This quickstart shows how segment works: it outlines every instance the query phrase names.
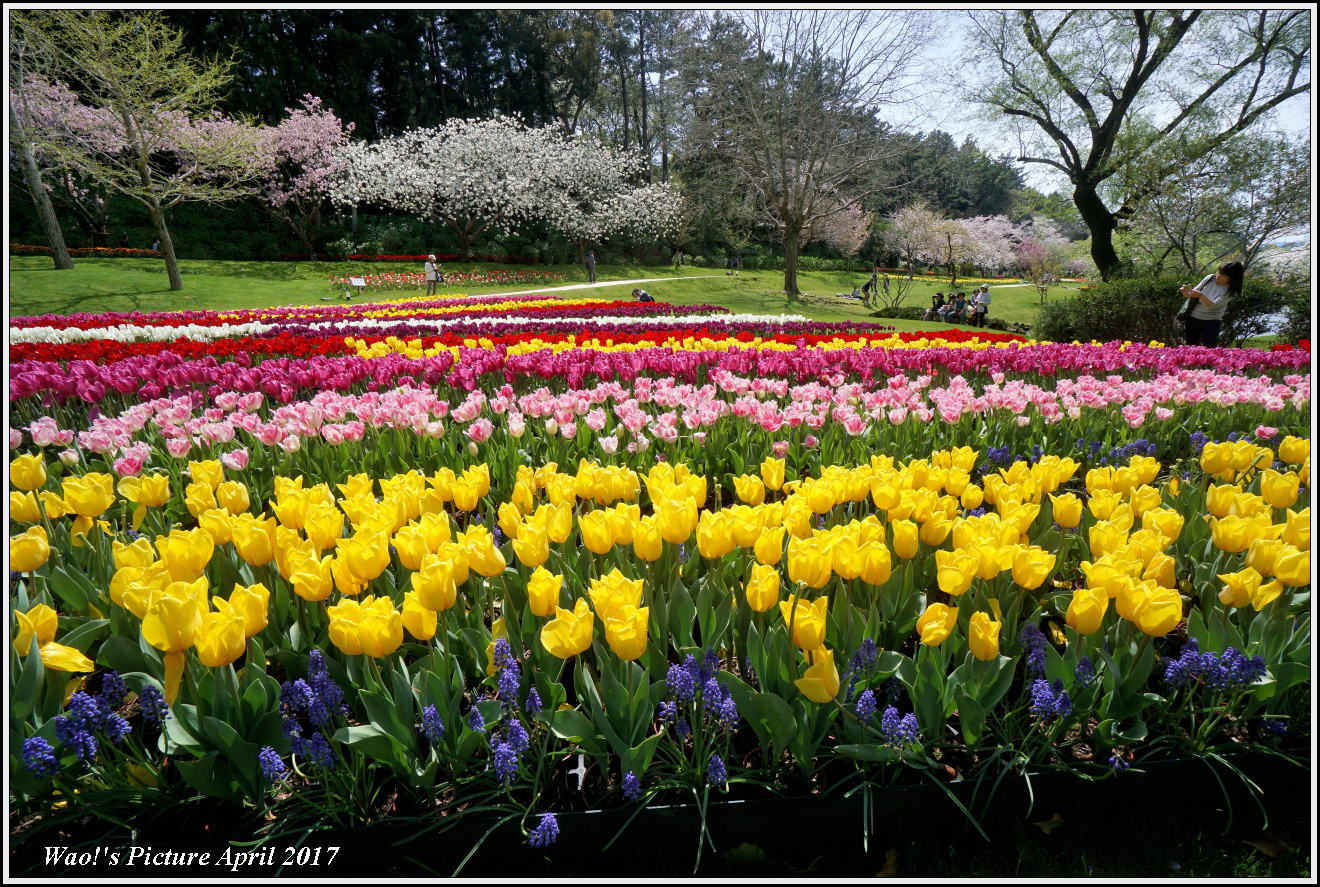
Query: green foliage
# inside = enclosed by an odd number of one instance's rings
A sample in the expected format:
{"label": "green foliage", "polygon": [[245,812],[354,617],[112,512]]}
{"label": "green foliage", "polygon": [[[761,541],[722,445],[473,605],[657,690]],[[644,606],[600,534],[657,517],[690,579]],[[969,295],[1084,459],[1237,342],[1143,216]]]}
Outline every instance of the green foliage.
{"label": "green foliage", "polygon": [[913,306],[893,306],[881,308],[871,316],[882,318],[896,318],[914,320],[920,320],[924,315],[926,309]]}
{"label": "green foliage", "polygon": [[[1107,341],[1112,340],[1181,342],[1182,330],[1175,317],[1184,300],[1178,295],[1177,288],[1190,282],[1185,278],[1169,276],[1120,278],[1085,289],[1073,298],[1055,300],[1042,307],[1034,334],[1039,338],[1055,341]],[[1248,339],[1268,333],[1278,316],[1291,302],[1310,301],[1305,293],[1250,276],[1244,283],[1243,293],[1229,301],[1220,336],[1221,345],[1241,346]]]}

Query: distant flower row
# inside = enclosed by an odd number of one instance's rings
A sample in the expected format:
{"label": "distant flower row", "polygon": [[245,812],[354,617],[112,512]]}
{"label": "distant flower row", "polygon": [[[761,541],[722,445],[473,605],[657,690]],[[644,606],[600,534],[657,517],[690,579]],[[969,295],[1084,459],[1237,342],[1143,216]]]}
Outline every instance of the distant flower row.
{"label": "distant flower row", "polygon": [[[156,258],[161,256],[160,252],[155,250],[114,247],[93,247],[91,248],[72,248],[68,250],[69,254],[74,257],[98,257],[107,258],[140,257]],[[9,244],[10,254],[17,255],[49,255],[51,251],[48,246],[43,246],[19,244]]]}

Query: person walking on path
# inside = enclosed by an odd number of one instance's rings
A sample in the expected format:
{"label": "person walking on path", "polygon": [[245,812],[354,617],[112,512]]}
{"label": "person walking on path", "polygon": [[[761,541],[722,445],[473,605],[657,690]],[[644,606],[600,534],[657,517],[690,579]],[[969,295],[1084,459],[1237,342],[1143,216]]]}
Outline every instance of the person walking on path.
{"label": "person walking on path", "polygon": [[426,296],[429,297],[436,295],[437,288],[440,276],[435,254],[427,255],[427,259],[424,265],[424,276],[426,283]]}
{"label": "person walking on path", "polygon": [[596,283],[596,258],[593,251],[589,250],[586,254],[585,261],[588,277],[588,283]]}
{"label": "person walking on path", "polygon": [[878,284],[879,268],[878,264],[874,264],[869,278],[862,288],[863,295],[868,297],[875,291]]}
{"label": "person walking on path", "polygon": [[976,293],[973,301],[974,313],[972,319],[972,325],[981,328],[985,327],[989,307],[991,303],[991,296],[988,285],[982,285]]}
{"label": "person walking on path", "polygon": [[1221,267],[1216,274],[1207,276],[1194,288],[1185,285],[1179,289],[1179,294],[1190,300],[1195,300],[1190,315],[1184,320],[1185,336],[1188,345],[1200,345],[1206,347],[1217,347],[1223,318],[1230,300],[1242,292],[1244,273],[1244,268],[1241,262],[1231,262]]}

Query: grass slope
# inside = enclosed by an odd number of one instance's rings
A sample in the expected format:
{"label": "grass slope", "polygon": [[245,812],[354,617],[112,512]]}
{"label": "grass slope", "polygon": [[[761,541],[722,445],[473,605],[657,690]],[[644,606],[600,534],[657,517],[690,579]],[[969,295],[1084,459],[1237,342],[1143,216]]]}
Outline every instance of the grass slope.
{"label": "grass slope", "polygon": [[[56,271],[48,258],[23,256],[10,259],[9,306],[12,315],[59,314],[112,311],[220,310],[318,303],[333,292],[327,283],[331,277],[370,272],[421,270],[416,263],[181,261],[185,290],[169,292],[162,262],[154,259],[77,259],[73,271]],[[798,277],[803,299],[789,299],[782,291],[782,273],[745,271],[732,277],[717,269],[663,266],[612,265],[598,267],[598,281],[701,275],[698,279],[665,281],[644,285],[658,301],[689,305],[713,304],[737,313],[796,314],[819,320],[874,319],[860,302],[839,295],[864,282],[864,275],[846,272],[804,272]],[[1039,298],[1029,286],[993,288],[992,316],[1010,321],[1034,322]],[[934,292],[947,290],[947,282],[915,282],[905,304],[925,307]],[[533,266],[533,270],[559,271],[567,276],[545,287],[587,282],[584,269],[579,265]],[[629,298],[630,284],[568,292],[598,297]],[[485,287],[441,288],[443,293],[481,294],[534,288],[502,285]],[[947,329],[947,324],[892,320],[884,321],[902,330]],[[449,271],[486,271],[508,267],[479,263],[455,263],[444,266]],[[406,294],[391,291],[384,298],[397,298]],[[1055,298],[1064,294],[1063,287],[1052,291]]]}

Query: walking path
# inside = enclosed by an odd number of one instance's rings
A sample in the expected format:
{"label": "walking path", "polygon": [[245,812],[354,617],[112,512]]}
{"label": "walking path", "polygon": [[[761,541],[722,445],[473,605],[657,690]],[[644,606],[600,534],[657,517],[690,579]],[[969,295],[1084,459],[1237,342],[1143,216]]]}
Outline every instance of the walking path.
{"label": "walking path", "polygon": [[587,283],[541,288],[512,292],[490,293],[478,293],[482,296],[512,296],[544,293],[548,292],[606,287],[679,280],[717,277],[721,275],[694,275],[696,276],[600,281],[593,283]]}

